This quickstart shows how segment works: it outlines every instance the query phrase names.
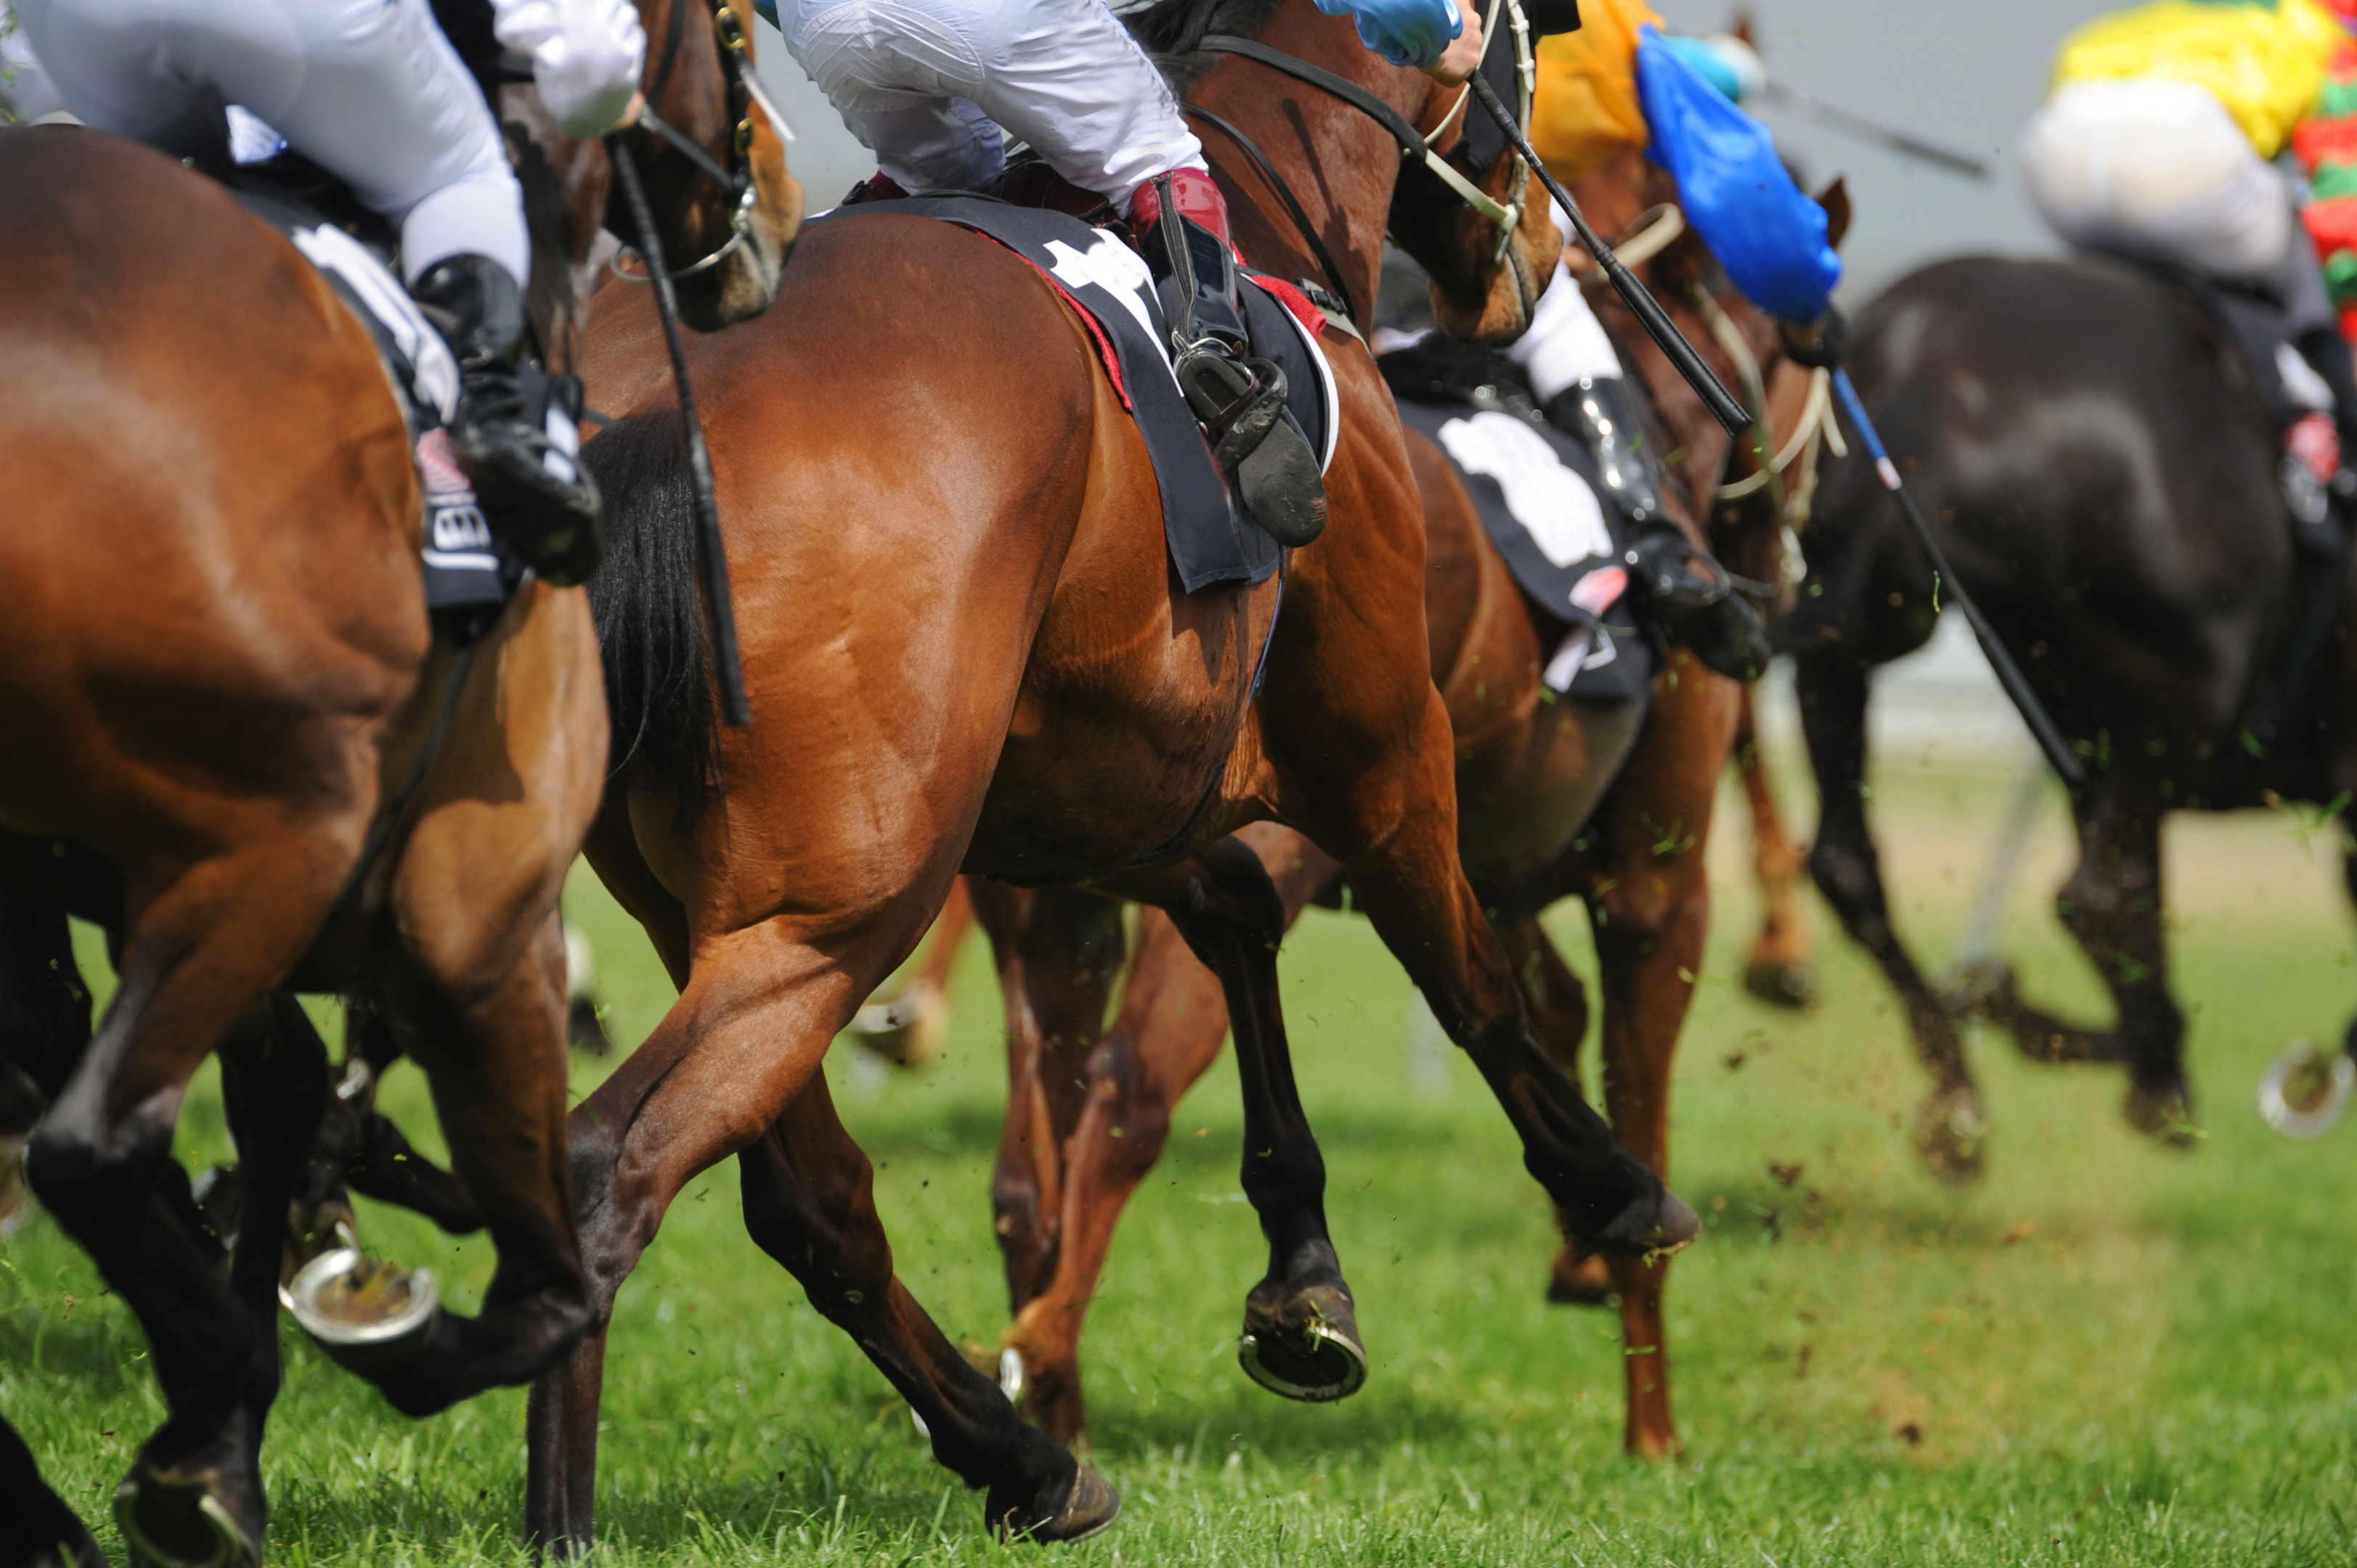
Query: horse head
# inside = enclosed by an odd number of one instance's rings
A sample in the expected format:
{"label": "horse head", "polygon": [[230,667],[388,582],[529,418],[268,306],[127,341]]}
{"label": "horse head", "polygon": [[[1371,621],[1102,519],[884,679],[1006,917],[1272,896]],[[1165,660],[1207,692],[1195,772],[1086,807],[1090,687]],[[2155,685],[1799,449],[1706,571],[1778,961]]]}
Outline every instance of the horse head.
{"label": "horse head", "polygon": [[[802,191],[786,166],[783,127],[773,124],[756,75],[749,7],[712,0],[636,0],[649,44],[640,83],[645,110],[633,124],[603,142],[572,139],[557,128],[527,82],[506,87],[500,107],[511,155],[524,181],[535,246],[530,301],[534,323],[554,366],[574,362],[587,300],[605,259],[596,246],[601,226],[630,242],[640,231],[622,181],[616,179],[608,143],[626,150],[639,170],[683,321],[706,332],[761,313],[773,299],[803,210]],[[616,275],[644,282],[643,258],[619,265]]]}

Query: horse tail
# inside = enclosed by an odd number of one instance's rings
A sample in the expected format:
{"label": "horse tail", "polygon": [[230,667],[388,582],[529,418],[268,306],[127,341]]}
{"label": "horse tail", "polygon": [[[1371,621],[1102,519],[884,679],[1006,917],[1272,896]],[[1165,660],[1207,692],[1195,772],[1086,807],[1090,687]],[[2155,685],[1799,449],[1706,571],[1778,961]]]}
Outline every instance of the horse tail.
{"label": "horse tail", "polygon": [[582,459],[604,496],[604,561],[588,587],[600,649],[613,742],[610,777],[642,760],[676,796],[683,823],[692,822],[720,782],[716,700],[697,574],[694,499],[683,423],[678,409],[622,419],[583,447]]}

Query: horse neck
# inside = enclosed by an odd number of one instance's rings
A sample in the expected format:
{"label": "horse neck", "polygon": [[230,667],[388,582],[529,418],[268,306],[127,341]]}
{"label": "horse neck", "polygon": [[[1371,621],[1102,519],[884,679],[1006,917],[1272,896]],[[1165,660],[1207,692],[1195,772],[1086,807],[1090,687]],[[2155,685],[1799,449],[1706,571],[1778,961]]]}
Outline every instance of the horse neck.
{"label": "horse neck", "polygon": [[[1402,158],[1391,135],[1367,115],[1329,94],[1251,60],[1224,56],[1188,96],[1251,137],[1292,191],[1340,271],[1352,298],[1370,310],[1376,296],[1385,226]],[[1347,18],[1325,16],[1304,0],[1280,6],[1256,36],[1259,41],[1354,81],[1417,122],[1428,95],[1429,78],[1387,65],[1361,45]],[[1194,124],[1209,161],[1238,196],[1232,210],[1239,246],[1254,263],[1286,279],[1326,280],[1278,196],[1248,157],[1219,131],[1199,120]]]}

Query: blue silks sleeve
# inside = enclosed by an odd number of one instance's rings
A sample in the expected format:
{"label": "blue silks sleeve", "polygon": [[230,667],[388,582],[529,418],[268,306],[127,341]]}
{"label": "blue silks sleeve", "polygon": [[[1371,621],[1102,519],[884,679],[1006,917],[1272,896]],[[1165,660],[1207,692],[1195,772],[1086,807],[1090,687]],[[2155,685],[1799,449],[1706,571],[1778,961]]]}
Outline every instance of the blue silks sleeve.
{"label": "blue silks sleeve", "polygon": [[1769,131],[1729,101],[1649,24],[1643,28],[1635,62],[1640,99],[1652,136],[1649,154],[1675,176],[1684,212],[1743,295],[1775,316],[1803,323],[1820,318],[1841,275],[1841,260],[1826,241],[1828,222],[1824,209],[1796,187],[1778,157]]}
{"label": "blue silks sleeve", "polygon": [[1395,66],[1426,67],[1438,60],[1450,42],[1461,35],[1464,24],[1456,0],[1316,0],[1318,9],[1329,16],[1352,15],[1362,43]]}

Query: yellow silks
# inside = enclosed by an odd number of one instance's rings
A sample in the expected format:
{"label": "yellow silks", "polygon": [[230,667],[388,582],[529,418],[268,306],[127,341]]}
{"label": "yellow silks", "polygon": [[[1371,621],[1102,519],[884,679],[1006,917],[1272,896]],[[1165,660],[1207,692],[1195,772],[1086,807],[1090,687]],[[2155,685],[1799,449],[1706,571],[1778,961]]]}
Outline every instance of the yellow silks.
{"label": "yellow silks", "polygon": [[2347,36],[2333,17],[2313,0],[2227,3],[2217,0],[2153,0],[2088,24],[2066,38],[2053,72],[2056,86],[2072,81],[2157,78],[2191,82],[2213,93],[2236,120],[2263,157],[2274,157],[2299,122],[2315,112],[2333,50]]}
{"label": "yellow silks", "polygon": [[1537,74],[1530,133],[1534,146],[1558,178],[1568,180],[1601,165],[1626,145],[1643,145],[1651,139],[1634,82],[1635,52],[1643,24],[1666,26],[1643,0],[1581,0],[1582,27],[1576,32],[1543,38],[1535,48]]}

